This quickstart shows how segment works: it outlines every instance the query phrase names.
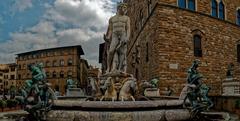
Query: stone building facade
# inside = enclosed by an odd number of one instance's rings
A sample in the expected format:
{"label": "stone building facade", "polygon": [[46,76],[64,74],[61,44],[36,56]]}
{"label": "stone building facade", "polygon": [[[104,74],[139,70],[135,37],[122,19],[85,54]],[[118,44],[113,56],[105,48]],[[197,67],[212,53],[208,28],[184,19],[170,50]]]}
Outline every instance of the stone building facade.
{"label": "stone building facade", "polygon": [[0,94],[4,93],[2,92],[8,93],[10,88],[12,87],[16,87],[16,79],[17,65],[15,63],[12,63],[8,64],[0,64]]}
{"label": "stone building facade", "polygon": [[73,80],[77,82],[78,86],[84,90],[87,86],[87,70],[88,66],[87,61],[81,58],[81,57],[84,53],[81,46],[77,45],[78,46],[72,46],[53,48],[39,50],[28,52],[17,54],[17,57],[16,62],[18,66],[17,73],[17,86],[20,87],[23,85],[25,80],[30,79],[31,79],[31,72],[27,69],[27,65],[29,64],[36,63],[42,63],[47,76],[47,80],[52,84],[52,88],[56,90],[57,91],[61,92],[61,96],[65,94],[66,85],[66,81],[68,78],[72,78]]}
{"label": "stone building facade", "polygon": [[175,95],[178,95],[186,82],[187,70],[191,65],[193,60],[198,59],[202,62],[198,70],[204,75],[204,83],[208,84],[211,88],[211,95],[222,95],[222,82],[226,77],[227,66],[232,63],[234,66],[234,77],[239,80],[240,72],[239,66],[240,62],[240,0],[124,0],[124,2],[128,3],[128,13],[127,13],[131,20],[131,36],[128,45],[128,72],[134,74],[139,79],[143,80],[148,80],[152,78],[160,78],[160,89],[167,87],[173,88]]}

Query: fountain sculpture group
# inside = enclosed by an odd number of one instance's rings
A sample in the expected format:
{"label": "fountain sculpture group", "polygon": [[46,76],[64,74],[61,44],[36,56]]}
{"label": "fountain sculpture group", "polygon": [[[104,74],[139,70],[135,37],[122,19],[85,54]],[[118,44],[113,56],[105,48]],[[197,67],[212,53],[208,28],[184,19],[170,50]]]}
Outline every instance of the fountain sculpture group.
{"label": "fountain sculpture group", "polygon": [[[55,97],[53,92],[45,80],[46,76],[41,66],[37,65],[29,65],[29,68],[32,73],[32,80],[27,80],[22,90],[23,98],[22,102],[25,104],[25,109],[30,115],[29,119],[36,120],[63,121],[71,121],[75,120],[86,121],[100,121],[104,120],[113,121],[124,121],[128,120],[135,121],[175,120],[187,120],[191,118],[199,117],[200,113],[209,109],[213,104],[207,95],[210,89],[201,81],[202,76],[197,70],[199,61],[194,61],[192,66],[188,71],[187,84],[178,100],[162,100],[156,101],[150,100],[146,97],[143,96],[145,88],[157,88],[159,82],[155,79],[150,82],[144,82],[141,84],[141,89],[138,88],[137,80],[130,74],[126,73],[127,65],[126,55],[127,49],[127,44],[130,34],[130,21],[129,17],[125,15],[127,6],[125,3],[121,3],[117,7],[118,11],[116,15],[110,18],[108,30],[106,35],[104,35],[104,40],[109,43],[107,62],[107,72],[102,76],[102,80],[98,81],[93,78],[89,77],[92,92],[91,96],[86,98],[86,101],[72,100],[55,100],[54,102]],[[143,90],[140,92],[137,90]]]}
{"label": "fountain sculpture group", "polygon": [[28,112],[30,114],[26,117],[22,119],[25,120],[31,120],[35,121],[46,120],[46,116],[47,114],[51,109],[54,103],[54,101],[56,98],[54,92],[50,87],[50,85],[48,82],[47,84],[46,75],[42,67],[42,64],[29,64],[28,67],[32,74],[32,79],[30,80],[26,80],[24,85],[21,90],[22,98],[18,98],[18,99],[24,106],[24,110]]}

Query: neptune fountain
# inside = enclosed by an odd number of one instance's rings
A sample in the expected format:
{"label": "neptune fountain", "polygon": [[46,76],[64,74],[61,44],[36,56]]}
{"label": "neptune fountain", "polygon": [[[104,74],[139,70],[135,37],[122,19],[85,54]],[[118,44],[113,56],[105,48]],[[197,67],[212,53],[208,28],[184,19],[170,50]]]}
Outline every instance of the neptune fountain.
{"label": "neptune fountain", "polygon": [[[27,80],[25,85],[22,90],[23,96],[22,101],[25,106],[25,111],[27,111],[29,115],[22,120],[32,120],[63,121],[175,121],[198,120],[205,121],[203,120],[208,120],[208,116],[205,112],[209,110],[213,105],[212,101],[208,98],[209,87],[201,81],[203,76],[197,70],[200,61],[194,61],[188,72],[187,82],[179,98],[166,98],[159,100],[155,100],[143,95],[145,90],[148,88],[158,88],[158,80],[153,80],[150,82],[145,82],[141,84],[137,84],[137,81],[132,74],[127,73],[127,60],[126,55],[127,49],[127,45],[130,35],[130,21],[129,17],[125,15],[126,13],[127,4],[123,3],[119,3],[117,9],[118,11],[116,15],[110,18],[107,32],[104,36],[104,40],[108,43],[107,66],[107,71],[102,76],[100,82],[93,78],[89,77],[89,82],[91,89],[91,96],[87,97],[82,97],[85,99],[66,99],[67,98],[56,99],[54,94],[45,78],[45,73],[41,67],[37,65],[30,65],[29,68],[32,73],[32,80]],[[69,85],[73,85],[70,82],[69,80]]]}

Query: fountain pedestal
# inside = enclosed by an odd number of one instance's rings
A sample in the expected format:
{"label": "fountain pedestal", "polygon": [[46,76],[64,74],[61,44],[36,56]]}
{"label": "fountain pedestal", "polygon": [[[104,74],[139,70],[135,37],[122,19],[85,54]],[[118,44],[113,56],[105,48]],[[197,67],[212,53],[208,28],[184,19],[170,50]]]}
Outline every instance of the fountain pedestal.
{"label": "fountain pedestal", "polygon": [[81,88],[69,88],[68,90],[67,88],[66,96],[85,96],[85,95]]}

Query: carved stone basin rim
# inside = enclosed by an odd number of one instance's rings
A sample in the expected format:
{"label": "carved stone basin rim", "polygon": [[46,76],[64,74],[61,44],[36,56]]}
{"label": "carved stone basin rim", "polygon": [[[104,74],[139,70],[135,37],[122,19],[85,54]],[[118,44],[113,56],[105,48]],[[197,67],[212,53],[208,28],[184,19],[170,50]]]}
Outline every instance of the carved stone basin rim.
{"label": "carved stone basin rim", "polygon": [[180,109],[182,108],[183,100],[170,100],[152,101],[114,101],[116,102],[108,101],[73,101],[69,100],[67,101],[61,100],[57,100],[54,105],[53,108],[53,110],[114,110],[114,109],[118,110],[122,109],[123,110],[134,110],[155,109]]}

